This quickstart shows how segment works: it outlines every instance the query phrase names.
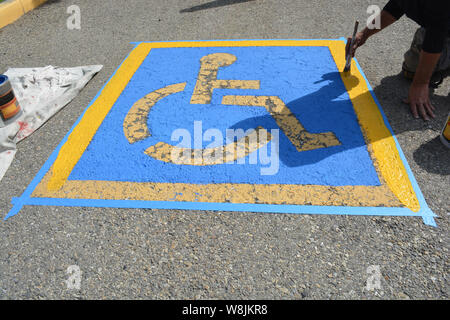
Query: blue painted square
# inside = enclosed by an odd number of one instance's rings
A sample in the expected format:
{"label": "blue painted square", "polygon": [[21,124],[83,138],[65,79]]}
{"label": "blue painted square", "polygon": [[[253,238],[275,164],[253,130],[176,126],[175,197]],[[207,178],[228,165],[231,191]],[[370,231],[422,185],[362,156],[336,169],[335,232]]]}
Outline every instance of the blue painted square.
{"label": "blue painted square", "polygon": [[[294,184],[342,186],[349,185],[381,185],[379,180],[350,100],[328,47],[197,47],[193,48],[168,48],[152,49],[105,119],[85,152],[70,175],[69,180],[89,180],[202,184],[215,183]],[[280,165],[278,173],[272,176],[260,175],[260,165],[245,164],[241,165],[185,166],[161,162],[144,154],[144,150],[160,141],[175,145],[179,142],[170,141],[173,130],[183,128],[193,132],[194,121],[202,121],[204,131],[211,128],[218,128],[225,134],[227,128],[249,129],[261,126],[267,129],[279,129],[275,121],[264,108],[221,105],[222,96],[229,95],[272,95],[280,97],[308,131],[314,133],[332,131],[343,145],[299,153],[285,135],[280,131]],[[194,105],[190,104],[202,56],[219,52],[225,52],[237,56],[237,62],[219,70],[218,79],[261,80],[260,90],[218,89],[214,90],[212,103],[207,105]],[[123,121],[132,105],[148,93],[166,86],[187,81],[186,90],[160,100],[151,110],[147,124],[153,136],[131,145],[123,135]]]}

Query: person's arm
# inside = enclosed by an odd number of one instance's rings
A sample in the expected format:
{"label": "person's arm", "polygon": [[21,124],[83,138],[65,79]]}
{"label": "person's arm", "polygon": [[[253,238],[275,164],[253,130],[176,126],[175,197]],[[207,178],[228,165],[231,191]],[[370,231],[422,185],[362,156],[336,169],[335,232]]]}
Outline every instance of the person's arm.
{"label": "person's arm", "polygon": [[[432,3],[425,14],[427,14],[428,24],[426,28],[426,32],[418,67],[416,71],[414,79],[409,91],[408,98],[404,101],[409,104],[414,117],[418,118],[420,114],[425,120],[429,120],[429,116],[434,117],[434,107],[431,103],[429,97],[429,83],[442,52],[448,28],[447,29],[450,9],[450,2],[446,0],[437,1]],[[351,49],[354,56],[356,49],[364,44],[369,37],[385,28],[397,20],[405,14],[403,7],[399,1],[395,0],[390,0],[381,12],[380,19],[381,24],[380,29],[372,29],[366,28],[357,34],[355,44]],[[350,50],[348,46],[350,42],[348,40],[346,51]]]}
{"label": "person's arm", "polygon": [[396,0],[389,0],[379,15],[372,20],[371,25],[374,25],[375,22],[379,17],[380,21],[380,28],[376,28],[370,29],[367,27],[362,30],[363,31],[358,32],[355,38],[355,42],[353,47],[349,49],[351,38],[348,38],[346,49],[346,54],[350,49],[354,58],[356,49],[361,46],[366,42],[368,38],[375,34],[384,29],[402,17],[405,13],[401,6],[399,6]]}
{"label": "person's arm", "polygon": [[448,34],[448,23],[450,16],[450,1],[437,1],[429,7],[426,13],[427,23],[425,30],[426,30],[419,62],[413,81],[409,91],[408,97],[405,102],[409,104],[414,117],[419,119],[419,115],[425,120],[429,120],[429,116],[434,117],[434,107],[431,103],[429,96],[429,83],[440,57],[444,47],[446,38]]}
{"label": "person's arm", "polygon": [[419,118],[419,114],[425,120],[429,120],[429,116],[434,118],[435,116],[433,112],[435,109],[430,100],[429,95],[429,83],[433,73],[441,55],[441,53],[430,53],[422,50],[418,66],[412,84],[410,87],[408,98],[404,102],[409,104],[413,115],[416,119]]}
{"label": "person's arm", "polygon": [[[398,20],[398,19],[386,10],[382,10],[380,14],[380,28],[368,29],[370,28],[366,27],[361,31],[357,33],[353,47],[351,48],[353,58],[355,55],[356,49],[365,44],[368,38],[382,30]],[[349,49],[348,46],[350,43],[350,41],[347,41],[346,53]],[[348,39],[351,40],[351,38]]]}

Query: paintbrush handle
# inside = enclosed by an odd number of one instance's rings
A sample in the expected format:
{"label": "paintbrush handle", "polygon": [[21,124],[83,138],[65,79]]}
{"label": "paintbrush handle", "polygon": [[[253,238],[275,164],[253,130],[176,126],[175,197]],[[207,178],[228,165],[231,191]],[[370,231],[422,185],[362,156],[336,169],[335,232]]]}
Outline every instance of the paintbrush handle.
{"label": "paintbrush handle", "polygon": [[347,71],[350,69],[352,56],[352,50],[356,37],[359,25],[359,21],[356,21],[355,23],[353,35],[351,40],[348,52],[347,52],[345,69],[343,70]]}

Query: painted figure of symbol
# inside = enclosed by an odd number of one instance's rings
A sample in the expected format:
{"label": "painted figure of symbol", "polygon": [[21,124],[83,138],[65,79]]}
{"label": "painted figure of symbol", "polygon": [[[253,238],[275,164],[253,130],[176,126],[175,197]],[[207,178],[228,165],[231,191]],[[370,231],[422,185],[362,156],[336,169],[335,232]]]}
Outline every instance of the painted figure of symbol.
{"label": "painted figure of symbol", "polygon": [[[245,157],[268,143],[271,138],[267,130],[261,127],[257,127],[246,136],[232,143],[211,149],[194,149],[184,150],[164,142],[160,142],[146,149],[145,153],[149,156],[162,161],[186,165],[205,165],[220,164],[235,160],[240,157]],[[227,95],[222,98],[222,105],[230,105],[256,107],[264,107],[274,120],[299,153],[300,152],[341,145],[334,132],[312,133],[308,132],[297,118],[278,96]],[[200,58],[201,64],[194,91],[190,100],[190,104],[210,104],[214,90],[219,89],[260,89],[260,80],[231,80],[217,79],[219,68],[230,66],[237,61],[236,56],[228,53],[213,53]],[[151,132],[147,125],[149,113],[154,105],[160,100],[172,94],[184,91],[187,82],[170,85],[152,92],[137,101],[130,109],[124,121],[123,127],[125,136],[130,144],[151,137]],[[192,160],[199,154],[216,154],[216,153],[224,155],[220,160],[208,161],[206,156],[204,161],[196,162]],[[263,135],[267,137],[267,141],[260,141],[256,138]],[[175,154],[184,154],[175,161],[171,155]],[[246,149],[241,152],[235,152],[242,145]]]}

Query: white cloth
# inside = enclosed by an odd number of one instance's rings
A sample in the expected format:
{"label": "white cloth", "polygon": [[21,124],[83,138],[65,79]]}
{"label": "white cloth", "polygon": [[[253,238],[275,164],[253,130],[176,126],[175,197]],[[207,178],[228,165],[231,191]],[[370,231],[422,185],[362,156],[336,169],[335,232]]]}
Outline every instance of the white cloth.
{"label": "white cloth", "polygon": [[9,68],[6,73],[12,86],[17,99],[23,112],[21,116],[12,123],[4,127],[0,127],[0,180],[2,179],[6,171],[12,162],[16,152],[16,144],[31,134],[56,113],[71,101],[82,89],[90,80],[92,77],[102,69],[103,65],[93,65],[71,68],[65,68],[49,66],[41,68]]}

